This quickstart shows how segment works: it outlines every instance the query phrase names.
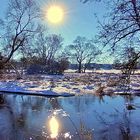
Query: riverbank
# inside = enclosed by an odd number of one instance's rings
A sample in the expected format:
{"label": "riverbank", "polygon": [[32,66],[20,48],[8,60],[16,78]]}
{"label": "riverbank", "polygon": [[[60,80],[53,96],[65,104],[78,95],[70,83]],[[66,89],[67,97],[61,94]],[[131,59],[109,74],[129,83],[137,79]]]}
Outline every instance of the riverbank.
{"label": "riverbank", "polygon": [[[58,95],[56,94],[63,95],[61,94],[74,95],[92,94],[99,95],[109,95],[116,94],[123,95],[126,90],[124,91],[125,87],[124,83],[124,79],[121,78],[121,76],[120,72],[116,71],[109,71],[105,70],[107,71],[99,71],[91,73],[80,73],[82,74],[77,73],[73,73],[67,72],[63,75],[24,75],[22,79],[16,80],[14,78],[14,74],[12,75],[3,75],[3,78],[1,78],[0,83],[0,90],[2,91],[6,90],[13,91],[22,92],[41,93],[45,93],[51,95]],[[127,91],[127,95],[128,94],[140,95],[140,75],[138,71],[135,75],[132,75],[130,79],[131,81],[129,85],[129,91]]]}

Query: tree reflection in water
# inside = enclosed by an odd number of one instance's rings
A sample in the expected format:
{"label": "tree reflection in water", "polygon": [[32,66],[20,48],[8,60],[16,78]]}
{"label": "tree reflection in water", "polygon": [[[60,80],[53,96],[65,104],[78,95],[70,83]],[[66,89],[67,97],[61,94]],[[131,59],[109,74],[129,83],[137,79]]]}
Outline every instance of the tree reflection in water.
{"label": "tree reflection in water", "polygon": [[[96,112],[96,116],[101,124],[102,127],[99,132],[100,134],[100,135],[99,139],[103,139],[107,140],[109,139],[113,139],[118,140],[116,139],[123,140],[131,140],[135,137],[134,136],[131,132],[132,130],[134,133],[134,129],[133,131],[135,125],[131,119],[132,118],[131,116],[133,112],[129,110],[125,109],[124,110],[123,112],[118,111],[120,110],[114,109],[115,110],[114,113],[111,114],[106,114],[105,116],[102,116],[98,114],[101,114],[95,111]],[[111,117],[109,120],[106,120],[106,117],[107,119],[109,115]],[[139,126],[135,126],[138,127],[140,130],[140,124]],[[118,138],[114,137],[115,136],[116,136],[117,134]],[[108,116],[106,116],[106,115],[108,115]]]}
{"label": "tree reflection in water", "polygon": [[4,104],[5,100],[4,99],[4,95],[2,94],[0,94],[0,104]]}
{"label": "tree reflection in water", "polygon": [[124,98],[119,96],[115,97],[102,96],[101,100],[97,97],[90,95],[79,96],[68,98],[44,98],[28,96],[18,96],[8,95],[5,97],[4,104],[0,104],[0,137],[3,140],[36,140],[55,140],[53,139],[62,140],[96,140],[100,140],[104,139],[111,140],[109,139],[118,140],[134,140],[139,137],[139,132],[140,128],[139,121],[139,115],[140,111],[136,108],[136,110],[127,110],[126,103],[132,104],[139,103],[140,100],[137,97],[136,99],[131,97],[124,96]]}
{"label": "tree reflection in water", "polygon": [[[0,139],[3,140],[10,140],[8,139],[12,140],[16,140],[16,129],[14,121],[14,114],[12,108],[6,104],[5,104],[6,102],[4,96],[5,95],[0,95],[1,96],[1,100],[2,102],[0,104]],[[5,123],[6,122],[8,123]]]}

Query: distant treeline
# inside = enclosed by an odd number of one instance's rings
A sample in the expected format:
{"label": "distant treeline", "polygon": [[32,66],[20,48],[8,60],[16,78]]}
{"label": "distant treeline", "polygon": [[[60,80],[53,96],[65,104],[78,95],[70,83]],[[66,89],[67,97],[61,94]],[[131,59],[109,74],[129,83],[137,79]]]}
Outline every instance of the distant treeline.
{"label": "distant treeline", "polygon": [[[96,70],[103,69],[108,70],[113,69],[113,64],[104,64],[90,63],[92,64],[87,64],[87,69],[89,70],[98,69]],[[69,67],[69,69],[76,69],[74,70],[78,69],[78,65],[76,64],[70,64]]]}
{"label": "distant treeline", "polygon": [[[90,63],[92,64],[87,64],[87,69],[90,70],[96,69],[97,70],[101,70],[102,69],[107,70],[116,69],[120,69],[113,64],[104,64]],[[78,65],[76,64],[70,64],[69,67],[69,69],[77,70],[78,69]],[[140,65],[139,66],[138,64],[137,69],[140,69]]]}

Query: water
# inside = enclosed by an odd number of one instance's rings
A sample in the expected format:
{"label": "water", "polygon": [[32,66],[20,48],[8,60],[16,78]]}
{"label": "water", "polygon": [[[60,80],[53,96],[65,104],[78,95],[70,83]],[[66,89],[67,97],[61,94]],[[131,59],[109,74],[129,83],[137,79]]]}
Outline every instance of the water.
{"label": "water", "polygon": [[[116,96],[112,97],[106,96],[100,98],[92,95],[77,96],[73,97],[65,98],[46,98],[29,96],[11,95],[6,95],[5,98],[5,103],[0,105],[0,140],[71,140],[69,139],[76,140],[140,140],[140,98],[138,97]],[[127,103],[130,103],[134,106],[135,110],[128,110]]]}

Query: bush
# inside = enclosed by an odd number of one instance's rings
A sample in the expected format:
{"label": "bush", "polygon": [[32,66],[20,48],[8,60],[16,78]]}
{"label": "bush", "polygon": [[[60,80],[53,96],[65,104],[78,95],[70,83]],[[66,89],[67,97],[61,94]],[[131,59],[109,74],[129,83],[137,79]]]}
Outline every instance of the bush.
{"label": "bush", "polygon": [[47,72],[47,70],[45,66],[37,64],[31,64],[27,69],[27,74],[46,74]]}
{"label": "bush", "polygon": [[64,70],[66,70],[69,66],[69,62],[65,59],[61,59],[57,62],[58,61],[49,61],[48,65],[44,66],[46,65],[38,64],[32,64],[28,67],[27,72],[27,74],[63,74]]}

